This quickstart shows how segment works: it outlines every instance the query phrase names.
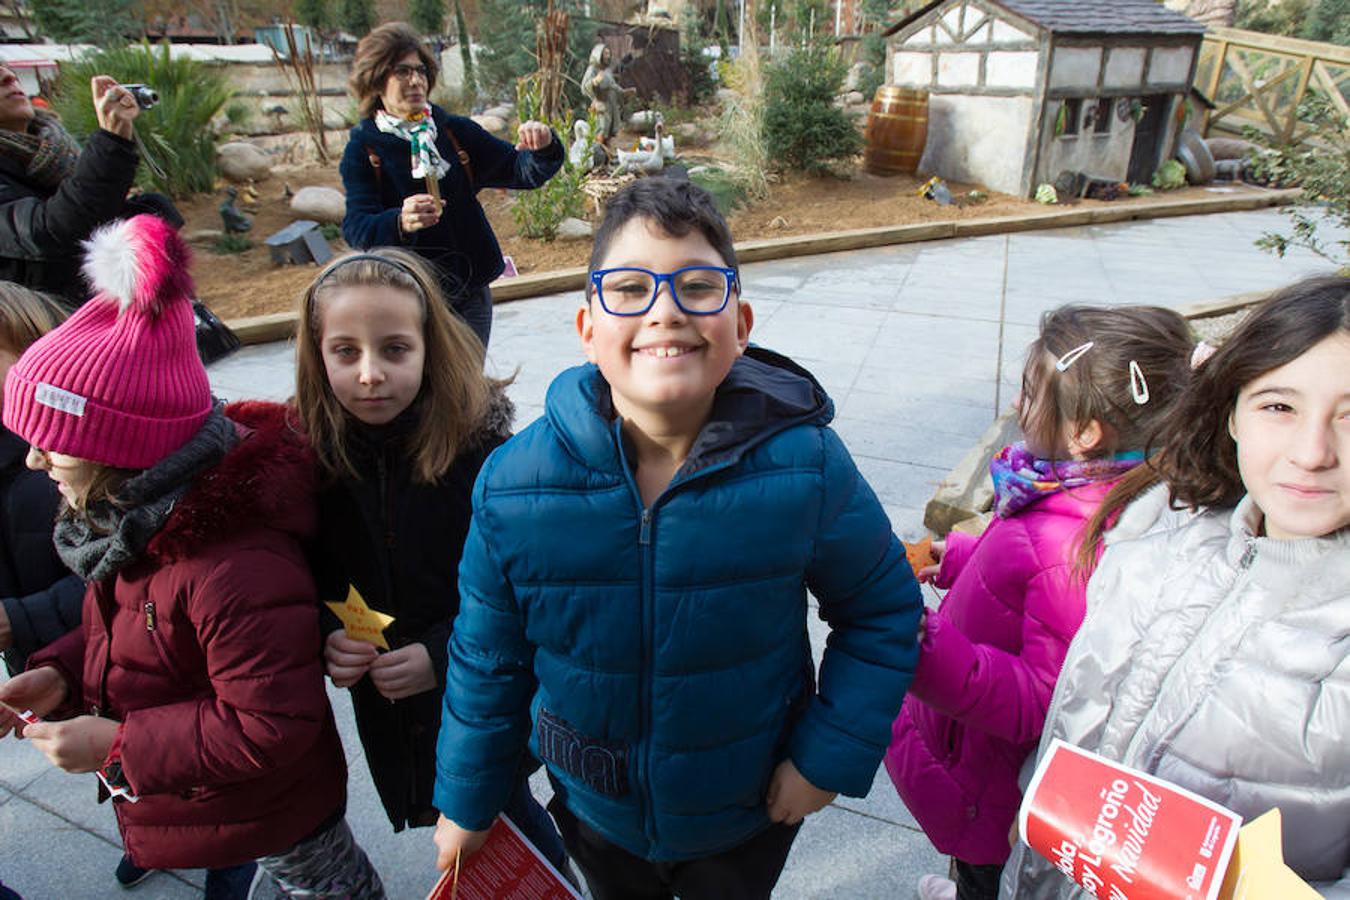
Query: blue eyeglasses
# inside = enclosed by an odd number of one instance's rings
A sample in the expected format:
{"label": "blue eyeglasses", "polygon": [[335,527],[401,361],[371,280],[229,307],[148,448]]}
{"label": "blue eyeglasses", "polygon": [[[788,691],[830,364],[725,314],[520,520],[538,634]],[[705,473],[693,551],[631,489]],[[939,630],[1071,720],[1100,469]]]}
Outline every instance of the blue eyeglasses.
{"label": "blue eyeglasses", "polygon": [[687,266],[668,273],[658,273],[644,268],[626,267],[594,270],[589,277],[602,308],[609,314],[619,316],[638,316],[646,314],[654,304],[662,282],[667,283],[677,307],[688,315],[715,315],[723,310],[737,281],[736,269],[711,266]]}

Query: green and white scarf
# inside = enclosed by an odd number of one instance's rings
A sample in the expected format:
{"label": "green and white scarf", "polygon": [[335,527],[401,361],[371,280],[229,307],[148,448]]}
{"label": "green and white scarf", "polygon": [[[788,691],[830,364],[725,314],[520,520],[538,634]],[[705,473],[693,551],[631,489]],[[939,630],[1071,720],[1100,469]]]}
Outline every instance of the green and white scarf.
{"label": "green and white scarf", "polygon": [[375,111],[375,124],[381,132],[396,135],[411,143],[411,173],[414,178],[423,178],[433,174],[437,182],[448,173],[451,167],[439,153],[436,147],[437,130],[429,104],[420,116],[414,120],[399,118],[383,110]]}

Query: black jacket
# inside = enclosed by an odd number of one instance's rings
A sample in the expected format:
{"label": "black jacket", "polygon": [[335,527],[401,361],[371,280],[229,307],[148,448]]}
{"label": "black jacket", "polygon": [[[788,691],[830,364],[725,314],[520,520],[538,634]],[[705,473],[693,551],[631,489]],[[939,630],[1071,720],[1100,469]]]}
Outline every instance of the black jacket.
{"label": "black jacket", "polygon": [[[510,435],[511,405],[500,393],[478,442],[460,453],[448,474],[435,486],[414,482],[407,439],[417,423],[415,408],[381,429],[357,429],[353,437],[353,463],[370,476],[358,481],[342,479],[320,490],[320,532],[315,567],[322,601],[342,601],[353,584],[369,606],[396,618],[383,634],[393,650],[419,641],[426,647],[437,675],[437,689],[390,703],[366,676],[351,688],[358,730],[377,791],[395,830],[436,823],[437,812],[432,801],[436,750],[445,680],[451,623],[459,608],[458,567],[470,520],[472,487],[487,455]],[[340,622],[324,608],[325,632],[338,628]]]}
{"label": "black jacket", "polygon": [[29,445],[11,432],[0,427],[0,597],[12,631],[12,646],[2,654],[12,675],[23,671],[28,655],[80,625],[85,583],[66,569],[56,553],[53,541],[53,527],[60,500],[55,484],[43,473],[27,469],[23,461]]}
{"label": "black jacket", "polygon": [[[410,144],[398,136],[381,132],[370,118],[353,127],[339,167],[347,197],[343,236],[352,248],[395,246],[414,251],[436,266],[450,299],[458,298],[489,284],[503,272],[504,261],[497,240],[475,195],[483,188],[533,189],[542,185],[558,171],[564,159],[564,149],[555,132],[552,143],[539,151],[517,151],[513,145],[494,137],[470,119],[450,115],[433,105],[433,116],[438,131],[436,147],[451,168],[439,183],[442,198],[446,201],[445,211],[435,226],[404,236],[397,225],[404,197],[426,191],[424,180],[412,177]],[[448,135],[450,130],[471,161],[472,180],[462,164]],[[381,161],[378,173],[370,162],[371,152]]]}
{"label": "black jacket", "polygon": [[87,299],[86,286],[80,277],[81,243],[99,226],[119,216],[135,177],[139,155],[133,142],[101,129],[89,136],[72,173],[54,190],[40,187],[27,180],[22,165],[0,156],[0,278],[60,297],[73,306]]}

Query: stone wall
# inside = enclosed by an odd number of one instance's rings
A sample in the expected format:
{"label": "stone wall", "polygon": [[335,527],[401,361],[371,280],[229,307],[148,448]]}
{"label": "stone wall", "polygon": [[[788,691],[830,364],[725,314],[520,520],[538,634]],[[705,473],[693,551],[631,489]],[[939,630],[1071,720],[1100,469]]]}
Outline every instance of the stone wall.
{"label": "stone wall", "polygon": [[928,140],[918,169],[951,180],[982,185],[992,190],[1023,196],[1028,190],[1024,182],[1028,139],[1033,129],[1034,102],[1030,96],[988,96],[940,93],[930,95]]}

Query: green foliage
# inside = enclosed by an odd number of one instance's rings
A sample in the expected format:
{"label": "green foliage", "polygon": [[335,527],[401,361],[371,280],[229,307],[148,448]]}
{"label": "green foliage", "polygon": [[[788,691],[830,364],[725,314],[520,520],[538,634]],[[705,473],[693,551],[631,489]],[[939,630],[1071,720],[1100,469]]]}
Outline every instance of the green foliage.
{"label": "green foliage", "polygon": [[1169,159],[1161,164],[1152,177],[1152,187],[1157,190],[1166,191],[1180,189],[1186,185],[1186,175],[1184,165],[1175,159]]}
{"label": "green foliage", "polygon": [[865,64],[857,88],[869,102],[885,80],[886,44],[880,29],[866,33],[862,40],[861,62]]}
{"label": "green foliage", "polygon": [[[481,46],[476,67],[476,85],[483,92],[495,98],[515,97],[517,79],[530,75],[537,70],[535,23],[542,18],[547,8],[547,0],[483,0],[480,4],[478,41]],[[555,0],[554,6],[568,11],[570,16],[563,105],[574,108],[582,106],[579,84],[600,24],[582,17],[578,0]]]}
{"label": "green foliage", "polygon": [[377,19],[373,0],[340,0],[337,18],[341,28],[359,37],[363,37],[375,26]]}
{"label": "green foliage", "polygon": [[153,109],[142,111],[136,121],[136,132],[142,143],[143,164],[136,182],[141,186],[179,197],[212,189],[216,176],[215,144],[210,122],[232,97],[232,91],[219,70],[186,58],[170,59],[168,42],[156,47],[143,44],[95,52],[62,67],[62,77],[54,106],[68,129],[80,139],[98,129],[89,81],[96,74],[108,74],[123,83],[146,83],[159,92],[160,102]]}
{"label": "green foliage", "polygon": [[1256,31],[1268,34],[1293,37],[1297,36],[1314,0],[1240,0],[1235,23],[1236,28]]}
{"label": "green foliage", "polygon": [[827,172],[832,162],[853,156],[862,149],[863,139],[851,119],[832,102],[844,82],[845,66],[834,49],[809,45],[790,52],[787,58],[768,67],[764,89],[763,137],[768,158],[780,166],[815,173]]}
{"label": "green foliage", "polygon": [[319,228],[320,232],[325,239],[331,242],[341,238],[341,228],[337,223],[327,222],[321,224]]}
{"label": "green foliage", "polygon": [[[511,212],[520,234],[525,237],[551,242],[557,237],[558,227],[566,217],[584,218],[586,197],[580,188],[586,179],[586,171],[566,158],[560,171],[543,185],[535,189],[516,192]],[[536,79],[526,78],[517,82],[517,112],[521,121],[532,119],[539,120],[540,114],[539,88]],[[559,118],[547,123],[560,135],[569,134],[568,124]],[[594,114],[590,114],[588,121],[594,135],[595,125]]]}
{"label": "green foliage", "polygon": [[444,33],[445,17],[445,6],[443,0],[409,0],[408,7],[408,15],[410,24],[424,36],[436,36]]}
{"label": "green foliage", "polygon": [[1301,36],[1307,39],[1346,45],[1350,45],[1350,0],[1316,0],[1304,22]]}
{"label": "green foliage", "polygon": [[700,17],[687,6],[682,25],[680,40],[680,62],[687,75],[689,86],[686,102],[693,107],[709,101],[715,94],[717,83],[712,73],[712,61],[703,51],[712,44],[702,33]]}
{"label": "green foliage", "polygon": [[728,216],[747,201],[746,187],[734,172],[713,166],[708,166],[690,174],[690,180],[706,190],[712,195],[719,210],[724,216]]}
{"label": "green foliage", "polygon": [[[1341,239],[1323,240],[1318,234],[1320,226],[1328,226],[1328,231],[1337,228],[1343,233],[1350,233],[1350,119],[1340,114],[1325,96],[1310,93],[1298,110],[1298,119],[1312,130],[1305,144],[1275,148],[1253,159],[1257,174],[1275,183],[1299,185],[1301,192],[1298,202],[1285,210],[1292,224],[1292,235],[1267,233],[1256,242],[1258,246],[1282,257],[1290,247],[1303,247],[1337,265],[1342,271],[1350,272],[1350,240]],[[1249,138],[1262,139],[1257,135],[1249,133]]]}
{"label": "green foliage", "polygon": [[224,234],[212,243],[211,250],[218,255],[231,255],[245,252],[253,247],[253,242],[241,234]]}
{"label": "green foliage", "polygon": [[126,43],[125,34],[137,32],[140,27],[134,14],[132,0],[31,0],[29,5],[38,33],[61,43],[91,43],[103,47],[117,46]]}
{"label": "green foliage", "polygon": [[223,107],[223,113],[233,130],[241,130],[254,119],[255,111],[254,107],[243,101],[236,100],[228,103]]}
{"label": "green foliage", "polygon": [[332,24],[333,11],[330,7],[328,0],[295,0],[294,7],[295,18],[298,23],[320,31],[327,30]]}

